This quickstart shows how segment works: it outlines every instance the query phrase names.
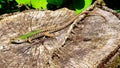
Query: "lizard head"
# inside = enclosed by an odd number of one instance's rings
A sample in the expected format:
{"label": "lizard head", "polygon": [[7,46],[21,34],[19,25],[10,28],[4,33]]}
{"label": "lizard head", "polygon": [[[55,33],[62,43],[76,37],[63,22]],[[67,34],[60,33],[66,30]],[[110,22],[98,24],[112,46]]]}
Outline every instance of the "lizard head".
{"label": "lizard head", "polygon": [[19,38],[13,38],[12,40],[11,38],[11,43],[19,44],[24,42],[27,41]]}

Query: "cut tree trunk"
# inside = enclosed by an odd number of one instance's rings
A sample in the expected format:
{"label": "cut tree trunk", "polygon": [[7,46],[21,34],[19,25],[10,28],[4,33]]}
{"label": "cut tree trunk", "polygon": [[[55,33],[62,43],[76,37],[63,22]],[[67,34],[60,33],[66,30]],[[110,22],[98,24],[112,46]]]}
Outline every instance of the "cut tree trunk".
{"label": "cut tree trunk", "polygon": [[59,26],[63,25],[73,18],[75,16],[75,12],[71,10],[64,8],[54,11],[48,11],[50,10],[42,11],[37,11],[33,10],[26,12],[17,13],[13,15],[5,17],[1,20],[0,21],[0,67],[3,68],[104,68],[113,56],[115,56],[118,51],[120,47],[120,33],[119,35],[120,27],[120,21],[118,17],[114,14],[96,7],[83,19],[79,21],[79,16],[77,20],[76,20],[69,26],[61,30],[54,33],[56,37],[50,38],[52,37],[44,37],[37,39],[33,40],[35,41],[31,43],[26,42],[21,44],[13,44],[9,41],[13,38],[22,35],[31,31],[31,29],[34,30],[43,28],[47,28],[50,26],[55,25]]}

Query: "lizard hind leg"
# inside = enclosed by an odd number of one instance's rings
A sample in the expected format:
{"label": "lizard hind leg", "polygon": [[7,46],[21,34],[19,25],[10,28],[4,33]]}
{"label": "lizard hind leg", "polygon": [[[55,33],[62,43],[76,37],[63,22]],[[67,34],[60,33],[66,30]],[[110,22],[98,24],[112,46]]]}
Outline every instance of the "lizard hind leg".
{"label": "lizard hind leg", "polygon": [[33,39],[28,38],[27,42],[28,41],[30,43],[34,42],[31,40]]}
{"label": "lizard hind leg", "polygon": [[50,37],[55,37],[55,35],[51,33],[47,32],[45,32],[44,35]]}

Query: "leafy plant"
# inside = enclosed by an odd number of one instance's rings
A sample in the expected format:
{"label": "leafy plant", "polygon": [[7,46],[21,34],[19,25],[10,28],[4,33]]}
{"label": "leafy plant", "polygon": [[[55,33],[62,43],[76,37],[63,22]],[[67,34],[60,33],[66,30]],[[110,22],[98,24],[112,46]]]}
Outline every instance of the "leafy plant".
{"label": "leafy plant", "polygon": [[[94,0],[0,0],[0,11],[1,13],[0,14],[4,13],[8,13],[18,11],[20,10],[17,5],[23,5],[24,7],[24,5],[31,8],[40,9],[52,9],[50,8],[54,9],[67,6],[68,7],[72,9],[75,9],[76,13],[77,14],[81,12],[89,6],[90,6],[93,1],[96,1]],[[120,12],[120,10],[119,5],[120,7],[119,3],[120,1],[118,0],[113,0],[115,1],[111,0],[105,0],[105,3],[107,3],[107,6],[117,11],[118,12]]]}
{"label": "leafy plant", "polygon": [[24,4],[30,6],[31,3],[29,2],[32,0],[17,0],[15,1],[19,4],[17,5]]}
{"label": "leafy plant", "polygon": [[[93,0],[0,0],[0,7],[1,13],[10,12],[18,11],[19,10],[17,4],[20,5],[24,5],[29,6],[36,9],[49,9],[50,5],[47,4],[51,4],[57,7],[58,8],[64,5],[64,4],[68,4],[66,3],[70,2],[73,4],[71,5],[75,7],[74,8],[76,11],[76,13],[80,13],[81,12],[89,6],[91,5],[92,1]],[[6,11],[1,11],[4,10]]]}
{"label": "leafy plant", "polygon": [[23,4],[26,5],[31,6],[36,9],[47,9],[47,4],[49,3],[50,4],[57,5],[55,6],[59,7],[63,4],[64,0],[16,0],[16,1],[19,5]]}
{"label": "leafy plant", "polygon": [[36,9],[47,9],[47,2],[48,4],[47,0],[17,0],[15,1],[19,4],[18,5],[24,4],[25,5],[31,6]]}
{"label": "leafy plant", "polygon": [[60,7],[62,5],[65,0],[48,0],[46,1],[50,4],[57,5],[55,6]]}
{"label": "leafy plant", "polygon": [[[33,8],[40,9],[47,9],[47,4],[52,4],[58,7],[61,7],[65,1],[67,3],[66,1],[71,1],[69,0],[16,0],[19,5],[21,4],[30,5],[28,6],[32,5]],[[71,0],[73,1],[73,5],[76,11],[76,13],[80,13],[81,12],[89,6],[91,5],[92,1],[93,0]]]}
{"label": "leafy plant", "polygon": [[76,11],[76,14],[78,14],[90,6],[93,0],[73,0],[73,4]]}
{"label": "leafy plant", "polygon": [[16,11],[18,11],[17,4],[15,0],[0,0],[0,14],[13,12]]}
{"label": "leafy plant", "polygon": [[47,9],[47,4],[48,4],[47,0],[31,0],[31,4],[33,8],[34,7],[36,9]]}

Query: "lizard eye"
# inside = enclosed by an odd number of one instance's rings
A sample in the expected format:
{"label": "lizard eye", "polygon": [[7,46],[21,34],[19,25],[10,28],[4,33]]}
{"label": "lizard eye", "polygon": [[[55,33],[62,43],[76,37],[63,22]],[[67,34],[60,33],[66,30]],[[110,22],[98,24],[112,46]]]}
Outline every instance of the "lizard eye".
{"label": "lizard eye", "polygon": [[21,42],[21,40],[19,39],[16,41]]}
{"label": "lizard eye", "polygon": [[19,41],[21,40],[16,40]]}

